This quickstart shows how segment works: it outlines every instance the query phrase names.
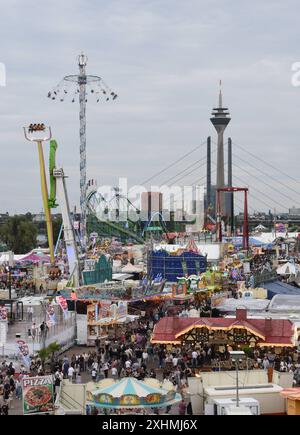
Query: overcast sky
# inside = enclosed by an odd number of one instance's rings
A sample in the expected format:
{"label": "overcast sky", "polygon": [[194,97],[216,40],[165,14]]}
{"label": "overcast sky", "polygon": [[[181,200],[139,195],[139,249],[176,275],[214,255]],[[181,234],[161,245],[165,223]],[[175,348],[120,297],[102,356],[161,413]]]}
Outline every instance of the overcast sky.
{"label": "overcast sky", "polygon": [[[234,141],[234,161],[239,167],[234,169],[234,184],[250,185],[250,209],[268,210],[267,204],[281,211],[293,205],[300,206],[299,146],[300,124],[300,88],[291,85],[291,64],[300,60],[298,1],[269,0],[246,2],[230,0],[146,0],[46,0],[39,2],[31,0],[0,0],[0,61],[6,65],[7,80],[6,87],[0,87],[1,212],[41,211],[42,206],[36,145],[26,142],[21,128],[33,121],[49,123],[59,144],[58,159],[68,177],[68,187],[71,205],[79,202],[79,138],[78,105],[46,99],[46,95],[65,75],[77,73],[76,56],[83,50],[88,56],[88,73],[100,75],[119,96],[117,101],[99,104],[89,99],[87,111],[87,154],[88,178],[96,178],[99,184],[116,184],[119,177],[128,177],[129,185],[139,184],[201,143],[210,135],[216,141],[216,134],[209,120],[212,108],[217,104],[218,82],[222,78],[225,105],[229,108],[232,119],[226,131]],[[205,155],[204,146],[181,162],[154,179],[153,184],[163,183]],[[206,175],[204,166],[179,182],[189,184]],[[299,183],[267,166],[263,160],[295,178]],[[236,145],[240,145],[261,159],[255,160]],[[48,161],[48,144],[44,156]],[[259,172],[249,165],[258,166]]]}

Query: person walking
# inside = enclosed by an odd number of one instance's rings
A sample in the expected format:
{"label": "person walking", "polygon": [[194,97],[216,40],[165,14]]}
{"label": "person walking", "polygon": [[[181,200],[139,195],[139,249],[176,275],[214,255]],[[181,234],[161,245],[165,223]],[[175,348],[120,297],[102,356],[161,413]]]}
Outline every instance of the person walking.
{"label": "person walking", "polygon": [[149,356],[147,351],[145,348],[142,354],[142,358],[143,362],[146,366],[147,368],[147,364]]}
{"label": "person walking", "polygon": [[106,379],[107,378],[108,378],[109,365],[106,361],[103,365],[103,371]]}
{"label": "person walking", "polygon": [[72,382],[74,374],[74,370],[75,371],[73,367],[71,365],[68,369],[68,377],[70,382]]}
{"label": "person walking", "polygon": [[59,393],[61,381],[61,377],[59,372],[56,372],[55,375],[54,388],[55,386],[55,397],[57,397],[58,393]]}
{"label": "person walking", "polygon": [[22,389],[21,382],[17,379],[15,383],[15,395],[16,399],[21,400],[22,396]]}
{"label": "person walking", "polygon": [[270,363],[267,357],[268,356],[265,356],[262,362],[262,365],[264,370],[268,370],[269,366],[270,368]]}
{"label": "person walking", "polygon": [[182,399],[179,404],[179,415],[185,415],[186,409],[186,404],[184,399]]}
{"label": "person walking", "polygon": [[93,367],[91,373],[93,382],[96,382],[97,376],[97,370],[94,368]]}
{"label": "person walking", "polygon": [[116,366],[113,366],[111,369],[111,374],[112,378],[116,380],[118,377],[118,371]]}
{"label": "person walking", "polygon": [[195,368],[196,368],[198,364],[197,365],[198,353],[195,349],[192,353],[192,367]]}

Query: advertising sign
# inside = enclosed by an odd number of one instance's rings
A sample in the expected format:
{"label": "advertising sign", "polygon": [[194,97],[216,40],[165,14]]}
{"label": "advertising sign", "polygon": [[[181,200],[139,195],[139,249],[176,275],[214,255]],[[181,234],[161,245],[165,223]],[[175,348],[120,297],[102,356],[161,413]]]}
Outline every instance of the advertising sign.
{"label": "advertising sign", "polygon": [[69,317],[69,314],[68,307],[66,299],[62,296],[57,296],[56,299],[56,301],[60,306],[63,312],[64,317],[67,318]]}
{"label": "advertising sign", "polygon": [[5,306],[0,306],[0,321],[7,321],[7,307]]}
{"label": "advertising sign", "polygon": [[243,265],[243,270],[244,274],[249,274],[251,272],[250,269],[250,262],[244,262]]}
{"label": "advertising sign", "polygon": [[26,341],[20,339],[16,341],[20,357],[21,357],[25,365],[29,368],[30,366],[31,360],[30,360],[28,344],[27,345]]}
{"label": "advertising sign", "polygon": [[7,340],[7,322],[5,321],[0,321],[0,346],[4,346]]}
{"label": "advertising sign", "polygon": [[23,395],[23,414],[25,415],[54,412],[54,397],[53,380],[51,375],[49,376],[25,377],[22,379]]}
{"label": "advertising sign", "polygon": [[127,301],[119,301],[116,303],[112,303],[109,301],[102,301],[101,303],[88,305],[87,310],[87,316],[88,324],[93,325],[101,324],[109,322],[114,322],[121,318],[126,317],[128,312]]}

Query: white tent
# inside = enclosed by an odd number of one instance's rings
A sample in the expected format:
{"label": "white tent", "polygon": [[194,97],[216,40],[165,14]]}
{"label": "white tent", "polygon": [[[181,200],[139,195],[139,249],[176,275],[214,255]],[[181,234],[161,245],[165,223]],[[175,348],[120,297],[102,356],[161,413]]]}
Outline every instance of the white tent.
{"label": "white tent", "polygon": [[252,299],[254,298],[241,299],[227,298],[222,301],[221,304],[216,307],[219,311],[223,312],[234,313],[237,309],[242,307],[247,309],[249,311],[261,312],[266,310],[270,302],[269,300],[265,299]]}
{"label": "white tent", "polygon": [[254,231],[266,231],[267,229],[266,227],[261,224],[260,224],[254,228]]}
{"label": "white tent", "polygon": [[[10,254],[8,252],[4,252],[0,254],[0,264],[7,263],[8,263],[10,259]],[[26,254],[18,255],[12,254],[13,261],[18,261],[22,259]]]}
{"label": "white tent", "polygon": [[143,266],[139,265],[132,265],[131,263],[127,263],[122,269],[122,273],[138,273],[143,272]]}
{"label": "white tent", "polygon": [[277,268],[277,274],[280,275],[296,275],[300,270],[298,265],[294,263],[288,262],[282,265]]}

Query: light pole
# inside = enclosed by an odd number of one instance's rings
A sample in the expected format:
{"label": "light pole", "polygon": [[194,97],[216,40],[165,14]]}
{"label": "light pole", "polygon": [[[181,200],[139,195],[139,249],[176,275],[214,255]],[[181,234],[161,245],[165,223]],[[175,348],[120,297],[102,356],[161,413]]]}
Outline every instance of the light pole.
{"label": "light pole", "polygon": [[235,361],[236,369],[236,406],[239,407],[239,390],[238,373],[238,364],[240,360],[245,358],[245,352],[243,351],[230,351],[229,353],[232,361]]}

